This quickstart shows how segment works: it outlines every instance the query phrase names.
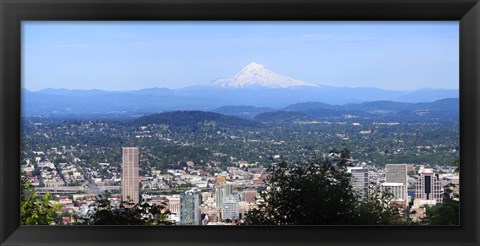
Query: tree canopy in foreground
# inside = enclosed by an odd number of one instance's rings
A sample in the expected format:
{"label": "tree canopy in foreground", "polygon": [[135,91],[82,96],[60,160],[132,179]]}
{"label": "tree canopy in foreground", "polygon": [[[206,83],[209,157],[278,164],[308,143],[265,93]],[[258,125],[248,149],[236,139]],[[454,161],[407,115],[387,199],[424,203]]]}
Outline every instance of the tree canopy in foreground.
{"label": "tree canopy in foreground", "polygon": [[173,224],[166,219],[170,213],[165,204],[160,204],[140,203],[136,204],[129,202],[122,202],[118,208],[114,208],[111,204],[109,200],[99,200],[90,206],[91,209],[85,217],[81,218],[76,218],[76,224],[81,225],[168,225]]}
{"label": "tree canopy in foreground", "polygon": [[263,201],[258,208],[249,211],[246,216],[245,224],[250,225],[350,225],[354,224],[361,225],[374,225],[403,224],[408,223],[401,215],[399,208],[392,206],[390,202],[392,198],[391,194],[373,192],[369,199],[362,201],[351,186],[351,175],[347,171],[347,167],[351,166],[349,152],[346,148],[339,151],[334,150],[326,157],[322,159],[315,158],[307,163],[290,166],[285,162],[273,165],[268,170],[268,176],[266,180],[267,189],[262,194]]}
{"label": "tree canopy in foreground", "polygon": [[51,194],[46,194],[41,196],[34,192],[34,186],[29,182],[22,178],[20,193],[21,191],[20,200],[20,221],[21,225],[50,225],[55,222],[56,218],[56,213],[61,211],[61,204],[55,204],[51,202]]}

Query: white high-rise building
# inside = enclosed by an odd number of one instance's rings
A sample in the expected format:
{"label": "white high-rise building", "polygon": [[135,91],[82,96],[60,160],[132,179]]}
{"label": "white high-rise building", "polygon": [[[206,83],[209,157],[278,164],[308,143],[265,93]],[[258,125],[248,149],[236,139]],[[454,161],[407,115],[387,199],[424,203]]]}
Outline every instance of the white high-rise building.
{"label": "white high-rise building", "polygon": [[237,199],[236,200],[235,196],[231,196],[226,198],[225,198],[222,204],[222,219],[228,219],[232,220],[239,219],[239,207]]}
{"label": "white high-rise building", "polygon": [[380,190],[383,192],[387,192],[393,194],[393,201],[399,201],[403,202],[408,201],[407,193],[406,191],[407,187],[404,184],[400,183],[382,183],[380,187]]}
{"label": "white high-rise building", "polygon": [[136,204],[139,203],[139,149],[135,147],[122,147],[122,179],[121,183],[122,187],[122,201],[131,201]]}
{"label": "white high-rise building", "polygon": [[202,221],[201,220],[201,194],[196,191],[191,190],[184,193],[180,195],[180,225],[201,225]]}
{"label": "white high-rise building", "polygon": [[369,189],[368,191],[369,180],[369,176],[368,169],[365,169],[361,167],[347,167],[347,172],[352,174],[351,175],[351,184],[353,189],[360,197],[360,199],[364,200],[368,199]]}

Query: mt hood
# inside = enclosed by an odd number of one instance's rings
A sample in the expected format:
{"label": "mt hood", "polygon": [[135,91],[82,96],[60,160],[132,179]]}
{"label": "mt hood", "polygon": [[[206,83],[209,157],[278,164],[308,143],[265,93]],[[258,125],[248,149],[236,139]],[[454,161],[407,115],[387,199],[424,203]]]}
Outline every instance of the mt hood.
{"label": "mt hood", "polygon": [[244,88],[254,86],[259,86],[273,88],[303,87],[318,87],[318,85],[291,78],[274,72],[264,67],[264,65],[253,62],[242,69],[241,71],[231,78],[227,79],[218,79],[208,84],[208,85],[217,87],[228,88]]}

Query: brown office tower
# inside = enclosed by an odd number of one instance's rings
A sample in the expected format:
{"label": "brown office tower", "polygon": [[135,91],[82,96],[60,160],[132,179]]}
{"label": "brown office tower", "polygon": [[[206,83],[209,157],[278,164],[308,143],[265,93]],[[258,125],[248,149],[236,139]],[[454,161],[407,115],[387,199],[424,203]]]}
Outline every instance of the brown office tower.
{"label": "brown office tower", "polygon": [[138,148],[134,147],[123,147],[122,150],[122,201],[131,201],[136,204],[139,203],[139,152]]}

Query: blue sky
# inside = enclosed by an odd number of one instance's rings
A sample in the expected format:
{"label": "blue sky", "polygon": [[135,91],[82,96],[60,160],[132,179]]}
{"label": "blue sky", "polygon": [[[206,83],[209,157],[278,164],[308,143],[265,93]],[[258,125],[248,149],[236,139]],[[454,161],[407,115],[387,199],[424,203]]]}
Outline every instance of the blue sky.
{"label": "blue sky", "polygon": [[206,83],[217,78],[231,77],[252,61],[263,64],[269,69],[281,74],[305,81],[326,85],[354,87],[374,87],[386,89],[407,90],[423,88],[459,88],[459,22],[253,22],[87,22],[23,21],[22,26],[22,87],[35,91],[47,88],[123,90],[130,90],[155,87],[178,88]]}

